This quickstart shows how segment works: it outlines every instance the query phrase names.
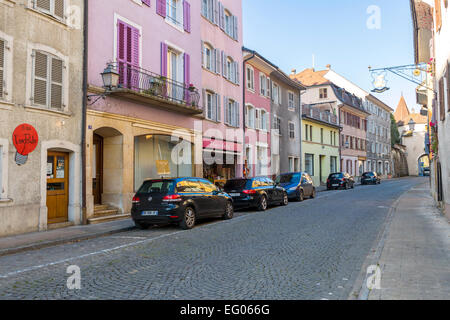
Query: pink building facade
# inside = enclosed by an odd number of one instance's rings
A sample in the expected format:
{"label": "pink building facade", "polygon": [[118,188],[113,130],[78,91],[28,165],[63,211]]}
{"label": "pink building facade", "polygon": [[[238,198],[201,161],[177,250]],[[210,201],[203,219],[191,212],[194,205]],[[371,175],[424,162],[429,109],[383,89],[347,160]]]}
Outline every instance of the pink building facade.
{"label": "pink building facade", "polygon": [[201,64],[200,68],[203,108],[203,138],[202,142],[203,150],[203,177],[213,181],[221,181],[236,177],[243,177],[243,116],[242,111],[243,107],[242,72],[242,0],[201,0],[200,20],[201,38],[198,43],[198,56],[197,62]]}
{"label": "pink building facade", "polygon": [[[104,1],[89,1],[88,38],[88,86],[89,98],[86,123],[86,183],[87,217],[92,223],[100,221],[109,212],[116,217],[126,217],[130,212],[133,194],[146,178],[197,176],[202,176],[202,165],[194,146],[201,146],[203,105],[200,88],[202,84],[201,63],[201,36],[200,19],[201,1],[171,0],[108,0],[107,6]],[[107,66],[119,74],[119,84],[105,90],[101,74]]]}
{"label": "pink building facade", "polygon": [[244,58],[245,82],[245,104],[244,108],[245,120],[245,159],[247,163],[247,176],[249,177],[270,175],[271,149],[271,97],[272,85],[270,79],[270,74],[276,70],[261,57],[252,51],[244,49],[243,54]]}

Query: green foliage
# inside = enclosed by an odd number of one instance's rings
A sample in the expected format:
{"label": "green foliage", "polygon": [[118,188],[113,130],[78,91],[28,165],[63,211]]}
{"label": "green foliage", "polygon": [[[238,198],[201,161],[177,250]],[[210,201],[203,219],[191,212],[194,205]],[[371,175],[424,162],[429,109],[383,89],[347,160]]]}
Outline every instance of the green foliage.
{"label": "green foliage", "polygon": [[399,133],[397,124],[393,114],[392,113],[390,114],[391,118],[391,144],[392,148],[395,144],[399,144],[401,142],[401,138]]}

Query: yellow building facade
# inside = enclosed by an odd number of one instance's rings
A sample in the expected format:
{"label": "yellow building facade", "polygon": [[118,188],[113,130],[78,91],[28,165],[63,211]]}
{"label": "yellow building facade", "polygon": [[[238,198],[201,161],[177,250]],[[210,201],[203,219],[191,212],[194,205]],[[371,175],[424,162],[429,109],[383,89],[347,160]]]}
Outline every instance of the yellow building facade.
{"label": "yellow building facade", "polygon": [[303,171],[309,173],[316,187],[326,183],[329,173],[340,172],[340,156],[339,145],[340,129],[336,116],[327,112],[323,112],[317,109],[304,106],[302,120],[302,143]]}

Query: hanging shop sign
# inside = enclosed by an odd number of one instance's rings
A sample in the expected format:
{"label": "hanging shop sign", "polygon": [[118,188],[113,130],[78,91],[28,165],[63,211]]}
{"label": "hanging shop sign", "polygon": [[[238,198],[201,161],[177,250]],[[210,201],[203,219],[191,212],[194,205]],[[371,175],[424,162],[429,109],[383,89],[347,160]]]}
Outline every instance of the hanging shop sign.
{"label": "hanging shop sign", "polygon": [[24,165],[28,159],[28,155],[36,149],[39,140],[37,132],[34,127],[28,124],[21,124],[14,130],[12,140],[13,138],[13,143],[16,149],[16,153],[15,160],[18,165]]}

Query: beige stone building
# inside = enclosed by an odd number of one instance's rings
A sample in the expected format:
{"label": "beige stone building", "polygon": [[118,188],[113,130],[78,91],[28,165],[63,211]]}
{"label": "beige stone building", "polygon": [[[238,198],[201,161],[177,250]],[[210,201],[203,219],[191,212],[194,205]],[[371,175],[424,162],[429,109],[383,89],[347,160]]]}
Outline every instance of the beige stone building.
{"label": "beige stone building", "polygon": [[[82,28],[83,0],[44,0],[40,1],[18,0],[0,0],[0,236],[39,231],[81,223],[81,139],[83,87],[83,32]],[[32,150],[25,161],[23,154]]]}

